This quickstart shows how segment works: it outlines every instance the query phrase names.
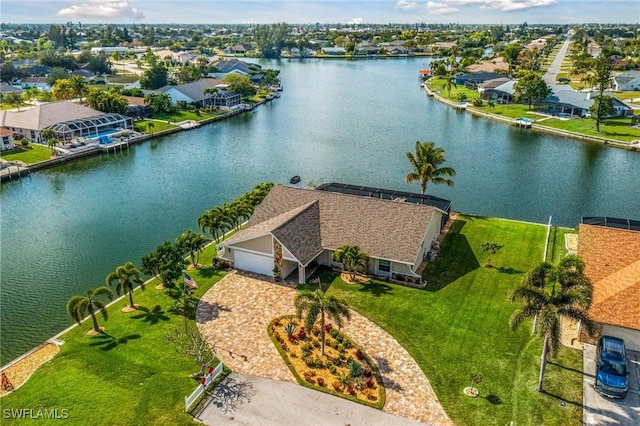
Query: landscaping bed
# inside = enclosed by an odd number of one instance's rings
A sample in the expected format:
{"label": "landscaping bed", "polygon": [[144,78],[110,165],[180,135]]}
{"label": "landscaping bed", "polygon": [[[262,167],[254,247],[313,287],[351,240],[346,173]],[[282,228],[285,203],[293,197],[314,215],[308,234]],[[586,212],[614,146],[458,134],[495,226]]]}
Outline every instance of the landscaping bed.
{"label": "landscaping bed", "polygon": [[321,355],[321,338],[320,327],[316,325],[311,331],[305,330],[303,321],[294,316],[284,316],[272,320],[268,327],[269,336],[290,369],[299,384],[380,409],[385,404],[385,391],[380,374],[370,357],[366,354],[350,339],[330,324],[325,325],[325,344],[324,355]]}

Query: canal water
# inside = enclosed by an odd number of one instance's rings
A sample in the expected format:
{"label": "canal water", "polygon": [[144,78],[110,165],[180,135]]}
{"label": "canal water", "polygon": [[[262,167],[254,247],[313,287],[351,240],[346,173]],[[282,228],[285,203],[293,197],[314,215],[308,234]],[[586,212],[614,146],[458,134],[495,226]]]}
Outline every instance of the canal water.
{"label": "canal water", "polygon": [[409,169],[404,152],[413,150],[416,140],[432,141],[446,149],[447,164],[456,170],[455,187],[429,186],[426,192],[452,200],[454,211],[546,223],[552,214],[554,224],[575,227],[583,215],[604,215],[640,219],[640,154],[521,130],[456,111],[428,97],[420,89],[417,76],[428,60],[416,59],[356,61],[330,60],[263,61],[262,65],[280,69],[284,87],[283,97],[233,119],[146,142],[122,154],[94,157],[34,173],[32,177],[3,185],[0,197],[0,265],[1,365],[73,323],[64,310],[69,297],[103,284],[107,274],[128,260],[139,266],[141,257],[166,240],[173,240],[187,228],[197,229],[195,220],[204,210],[231,200],[263,181],[286,183],[293,175],[300,175],[303,183],[332,181],[420,192],[418,183],[409,186],[403,181]]}

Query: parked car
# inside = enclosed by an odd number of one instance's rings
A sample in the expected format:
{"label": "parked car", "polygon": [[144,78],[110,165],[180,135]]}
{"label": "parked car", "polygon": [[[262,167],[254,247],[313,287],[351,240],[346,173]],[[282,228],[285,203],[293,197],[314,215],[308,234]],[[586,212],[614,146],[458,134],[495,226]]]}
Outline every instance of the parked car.
{"label": "parked car", "polygon": [[610,336],[602,336],[597,346],[596,359],[596,372],[595,389],[602,395],[613,398],[625,398],[628,391],[628,377],[626,353],[624,341],[618,338]]}

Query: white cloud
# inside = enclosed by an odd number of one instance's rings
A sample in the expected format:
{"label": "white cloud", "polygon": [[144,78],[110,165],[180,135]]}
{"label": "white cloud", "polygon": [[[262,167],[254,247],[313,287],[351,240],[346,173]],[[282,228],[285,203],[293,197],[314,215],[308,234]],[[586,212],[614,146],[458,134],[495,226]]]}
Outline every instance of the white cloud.
{"label": "white cloud", "polygon": [[356,25],[360,25],[364,23],[364,19],[360,17],[356,17],[358,18],[354,18],[349,21],[348,20],[348,24]]}
{"label": "white cloud", "polygon": [[145,16],[137,9],[129,5],[128,1],[124,0],[91,0],[87,3],[76,4],[59,10],[56,14],[59,16],[81,18],[119,19],[124,18],[142,19]]}
{"label": "white cloud", "polygon": [[435,15],[445,15],[457,13],[459,10],[453,7],[446,3],[442,2],[436,2],[430,1],[426,3],[426,8],[430,14]]}
{"label": "white cloud", "polygon": [[445,0],[449,5],[464,6],[476,4],[481,4],[480,9],[485,10],[491,9],[506,12],[520,11],[538,7],[543,7],[552,5],[558,3],[558,0]]}
{"label": "white cloud", "polygon": [[422,8],[422,6],[416,2],[412,2],[404,0],[398,0],[398,1],[395,6],[395,8],[405,10],[417,10]]}

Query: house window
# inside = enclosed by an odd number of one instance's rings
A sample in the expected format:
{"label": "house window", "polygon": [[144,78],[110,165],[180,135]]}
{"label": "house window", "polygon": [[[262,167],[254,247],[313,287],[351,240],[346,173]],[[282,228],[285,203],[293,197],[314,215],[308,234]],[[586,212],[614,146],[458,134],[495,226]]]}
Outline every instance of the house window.
{"label": "house window", "polygon": [[379,261],[378,259],[378,270],[381,271],[386,272],[390,272],[390,270],[391,262],[388,260],[384,260],[380,259]]}

